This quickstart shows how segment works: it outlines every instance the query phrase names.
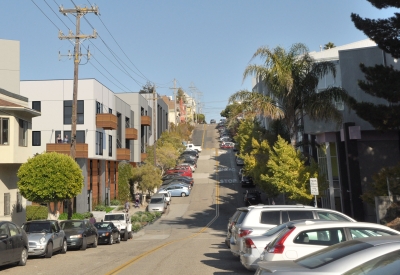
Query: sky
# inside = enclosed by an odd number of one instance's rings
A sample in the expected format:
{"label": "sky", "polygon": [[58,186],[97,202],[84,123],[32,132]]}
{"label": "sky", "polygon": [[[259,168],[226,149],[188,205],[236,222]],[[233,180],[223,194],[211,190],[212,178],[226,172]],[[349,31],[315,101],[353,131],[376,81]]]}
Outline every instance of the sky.
{"label": "sky", "polygon": [[79,79],[94,78],[115,93],[137,92],[148,82],[155,83],[157,92],[161,95],[173,95],[174,79],[177,87],[194,96],[201,105],[207,121],[220,118],[220,112],[227,106],[229,96],[238,91],[252,89],[251,78],[243,79],[243,72],[249,64],[261,64],[259,60],[250,60],[259,47],[266,46],[273,48],[280,46],[288,50],[293,43],[303,43],[312,51],[319,51],[321,46],[329,42],[339,46],[368,38],[356,28],[350,18],[351,13],[356,13],[365,18],[386,18],[392,16],[396,10],[392,9],[378,10],[365,0],[157,0],[96,0],[0,0],[0,39],[20,41],[20,80],[74,79],[74,61],[67,58],[68,51],[74,52],[73,43],[68,40],[59,40],[58,33],[60,29],[66,36],[70,30],[76,34],[76,18],[72,15],[65,16],[59,12],[59,8],[72,9],[76,5],[81,7],[95,5],[99,8],[100,14],[89,13],[81,18],[81,34],[91,35],[95,28],[99,36],[95,39],[87,39],[81,43],[82,53],[86,53],[89,47],[91,56],[89,61],[83,56],[79,68]]}

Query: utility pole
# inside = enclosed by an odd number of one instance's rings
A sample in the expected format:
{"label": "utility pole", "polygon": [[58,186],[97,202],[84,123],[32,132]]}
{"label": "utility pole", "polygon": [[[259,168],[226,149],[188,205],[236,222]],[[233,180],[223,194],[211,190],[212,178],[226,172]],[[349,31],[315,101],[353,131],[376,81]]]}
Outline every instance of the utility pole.
{"label": "utility pole", "polygon": [[153,133],[154,151],[154,166],[157,167],[156,162],[156,131],[157,127],[156,120],[157,122],[156,113],[156,86],[157,85],[153,84]]}
{"label": "utility pole", "polygon": [[[75,14],[76,18],[76,31],[75,36],[70,29],[68,35],[64,36],[61,30],[59,32],[59,39],[63,40],[64,39],[75,40],[74,53],[74,72],[73,93],[71,131],[71,138],[70,155],[75,161],[76,155],[76,135],[77,113],[77,107],[78,85],[78,70],[81,56],[80,49],[80,41],[85,39],[92,38],[97,38],[97,34],[95,30],[93,30],[93,35],[86,35],[80,34],[80,18],[88,13],[94,13],[98,16],[98,7],[91,7],[91,8],[75,6],[75,9],[65,9],[60,5],[59,11],[65,15],[69,14]],[[72,215],[72,198],[68,204],[68,219],[71,219]],[[87,54],[90,56],[90,53]]]}
{"label": "utility pole", "polygon": [[174,86],[173,88],[169,88],[175,90],[173,91],[174,97],[174,117],[175,115],[174,121],[174,125],[178,124],[177,123],[176,105],[176,90],[179,88],[176,88],[176,79],[174,79]]}

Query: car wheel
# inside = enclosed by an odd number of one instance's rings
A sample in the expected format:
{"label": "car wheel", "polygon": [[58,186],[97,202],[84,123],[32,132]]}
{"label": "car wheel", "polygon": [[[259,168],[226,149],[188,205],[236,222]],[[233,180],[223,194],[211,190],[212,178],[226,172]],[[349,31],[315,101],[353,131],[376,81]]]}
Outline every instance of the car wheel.
{"label": "car wheel", "polygon": [[128,233],[125,229],[123,240],[126,241],[128,240]]}
{"label": "car wheel", "polygon": [[118,237],[116,241],[116,243],[120,243],[121,239],[120,235],[118,232]]}
{"label": "car wheel", "polygon": [[112,233],[110,236],[109,243],[107,244],[112,245],[114,241]]}
{"label": "car wheel", "polygon": [[186,195],[186,193],[182,192],[181,195],[181,197],[185,197]]}
{"label": "car wheel", "polygon": [[45,258],[51,258],[53,253],[53,245],[50,241],[47,245],[46,251]]}
{"label": "car wheel", "polygon": [[64,238],[62,246],[61,253],[64,254],[67,252],[67,242]]}
{"label": "car wheel", "polygon": [[26,264],[28,255],[27,254],[27,249],[24,247],[21,252],[21,256],[19,261],[18,264],[20,266],[25,266]]}
{"label": "car wheel", "polygon": [[86,250],[87,246],[87,241],[85,236],[82,241],[82,246],[81,244],[80,250]]}
{"label": "car wheel", "polygon": [[98,237],[99,236],[95,235],[95,239],[93,244],[92,245],[93,248],[96,248],[98,244]]}

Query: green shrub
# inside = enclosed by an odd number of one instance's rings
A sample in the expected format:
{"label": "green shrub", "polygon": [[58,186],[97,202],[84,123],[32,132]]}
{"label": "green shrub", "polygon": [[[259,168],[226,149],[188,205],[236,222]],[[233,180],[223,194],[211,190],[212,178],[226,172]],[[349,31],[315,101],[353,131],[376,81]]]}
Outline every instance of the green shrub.
{"label": "green shrub", "polygon": [[135,232],[139,231],[142,227],[142,224],[139,222],[134,222],[136,223],[132,224],[132,231]]}
{"label": "green shrub", "polygon": [[115,206],[117,206],[121,204],[120,200],[115,199],[110,201],[110,205]]}
{"label": "green shrub", "polygon": [[124,206],[120,205],[122,206],[118,206],[117,209],[118,210],[124,210]]}
{"label": "green shrub", "polygon": [[140,216],[135,214],[136,215],[132,215],[131,218],[132,225],[134,222],[139,222],[140,220]]}
{"label": "green shrub", "polygon": [[94,210],[97,211],[106,211],[106,206],[104,205],[99,204],[95,206]]}
{"label": "green shrub", "polygon": [[34,220],[47,219],[48,217],[48,210],[47,206],[35,205],[30,205],[26,206],[26,219],[27,221]]}
{"label": "green shrub", "polygon": [[[90,217],[90,212],[87,212],[83,213],[73,213],[72,215],[72,219],[80,220],[87,219]],[[60,213],[59,220],[67,220],[68,216],[68,214],[66,213],[62,213],[61,215]]]}
{"label": "green shrub", "polygon": [[105,209],[106,213],[108,213],[112,211],[113,209],[114,211],[114,207],[107,206]]}

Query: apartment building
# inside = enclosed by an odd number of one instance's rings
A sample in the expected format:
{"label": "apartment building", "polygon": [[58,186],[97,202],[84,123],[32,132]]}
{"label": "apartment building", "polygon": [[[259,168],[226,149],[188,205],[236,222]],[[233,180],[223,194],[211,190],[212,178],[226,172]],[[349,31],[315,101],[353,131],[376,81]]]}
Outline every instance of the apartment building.
{"label": "apartment building", "polygon": [[[95,79],[83,79],[78,81],[76,149],[76,160],[82,170],[84,178],[84,186],[81,194],[74,199],[74,211],[79,212],[92,211],[93,207],[100,203],[108,204],[110,200],[117,198],[118,192],[118,165],[119,161],[134,162],[135,148],[133,143],[138,139],[138,130],[134,127],[136,118],[141,114],[130,107],[131,106],[122,100],[114,93]],[[37,81],[21,81],[20,89],[21,95],[29,96],[29,103],[33,110],[41,111],[42,116],[34,118],[32,122],[32,154],[53,151],[70,155],[70,149],[73,84],[73,80],[39,80]],[[64,201],[56,206],[60,212],[66,211],[67,205]],[[58,143],[58,136],[69,139],[66,143]]]}
{"label": "apartment building", "polygon": [[[372,181],[372,175],[378,172],[383,167],[396,165],[400,160],[399,136],[397,131],[378,131],[369,123],[360,118],[342,102],[335,102],[337,109],[343,113],[343,124],[338,126],[333,123],[327,123],[323,121],[312,121],[306,117],[304,121],[304,131],[298,135],[299,141],[309,145],[302,148],[303,152],[311,156],[318,162],[320,167],[325,173],[328,187],[322,199],[323,207],[339,210],[359,220],[375,222],[376,218],[375,210],[370,206],[362,202],[360,196]],[[370,67],[376,64],[391,66],[400,71],[400,66],[394,58],[380,50],[373,41],[367,39],[353,43],[318,52],[310,52],[311,56],[317,61],[329,61],[334,63],[336,67],[336,78],[329,74],[319,81],[318,90],[324,89],[330,86],[342,87],[358,101],[372,102],[380,104],[389,104],[385,100],[368,95],[358,87],[358,80],[366,79],[359,67],[360,62]],[[254,86],[253,91],[268,94],[266,87],[259,81],[253,79]],[[268,119],[261,118],[262,123],[268,129]]]}
{"label": "apartment building", "polygon": [[31,144],[32,118],[40,116],[40,112],[33,110],[29,107],[28,98],[20,95],[19,82],[20,84],[20,41],[0,40],[0,139],[0,220],[5,220],[12,221],[20,225],[26,220],[26,199],[22,197],[18,190],[17,184],[18,180],[17,176],[17,172],[20,166],[27,161],[28,158],[32,156]]}

